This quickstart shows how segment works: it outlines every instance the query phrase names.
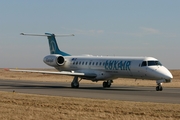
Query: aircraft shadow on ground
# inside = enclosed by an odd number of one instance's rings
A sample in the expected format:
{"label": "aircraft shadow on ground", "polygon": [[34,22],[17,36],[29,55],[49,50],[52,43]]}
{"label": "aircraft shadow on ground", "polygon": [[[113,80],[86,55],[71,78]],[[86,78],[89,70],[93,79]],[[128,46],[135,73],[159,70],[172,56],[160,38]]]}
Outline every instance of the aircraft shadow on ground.
{"label": "aircraft shadow on ground", "polygon": [[142,88],[130,87],[127,86],[127,87],[122,86],[118,87],[117,86],[115,87],[106,88],[94,86],[90,87],[89,86],[85,87],[81,86],[83,87],[76,88],[72,88],[68,86],[54,85],[20,85],[12,84],[14,85],[10,84],[12,85],[0,85],[0,89],[67,89],[82,90],[97,90],[112,91],[153,91],[155,90],[143,89],[143,86]]}

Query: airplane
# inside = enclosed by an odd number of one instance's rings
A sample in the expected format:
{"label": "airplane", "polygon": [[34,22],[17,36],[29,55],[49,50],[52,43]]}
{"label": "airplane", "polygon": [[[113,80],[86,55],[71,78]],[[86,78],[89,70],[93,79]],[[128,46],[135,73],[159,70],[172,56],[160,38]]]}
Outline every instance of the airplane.
{"label": "airplane", "polygon": [[52,74],[65,75],[74,76],[74,77],[71,83],[71,87],[74,88],[79,88],[79,82],[83,79],[87,80],[91,80],[93,82],[103,81],[103,82],[102,86],[105,88],[109,88],[115,79],[120,78],[128,78],[139,79],[156,80],[157,85],[156,90],[157,91],[161,91],[163,90],[162,83],[170,83],[173,77],[170,71],[159,62],[157,58],[151,57],[136,57],[114,56],[101,56],[83,55],[75,56],[65,52],[61,51],[58,46],[56,39],[56,37],[61,36],[74,36],[74,34],[70,35],[57,35],[50,33],[46,33],[41,35],[39,34],[29,34],[21,33],[21,35],[34,36],[46,36],[48,39],[49,47],[50,51],[50,55],[45,56],[43,60],[45,64],[55,68],[58,72],[52,71],[46,71],[30,70],[26,70],[10,69],[10,71],[32,72],[39,73]]}

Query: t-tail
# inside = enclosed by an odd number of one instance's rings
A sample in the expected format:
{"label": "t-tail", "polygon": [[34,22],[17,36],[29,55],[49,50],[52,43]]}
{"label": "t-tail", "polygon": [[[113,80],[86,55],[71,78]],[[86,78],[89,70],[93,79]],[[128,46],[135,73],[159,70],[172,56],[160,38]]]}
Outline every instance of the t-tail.
{"label": "t-tail", "polygon": [[59,48],[56,41],[55,35],[50,33],[45,33],[47,36],[49,44],[50,54],[59,54],[63,56],[69,56],[71,55],[60,50],[59,49]]}
{"label": "t-tail", "polygon": [[27,34],[21,33],[21,35],[34,36],[47,36],[49,45],[50,53],[51,54],[59,54],[63,56],[69,56],[71,55],[67,53],[60,50],[56,41],[56,38],[55,37],[72,36],[74,36],[74,34],[68,35],[57,35],[49,33],[45,33],[45,35],[35,34]]}

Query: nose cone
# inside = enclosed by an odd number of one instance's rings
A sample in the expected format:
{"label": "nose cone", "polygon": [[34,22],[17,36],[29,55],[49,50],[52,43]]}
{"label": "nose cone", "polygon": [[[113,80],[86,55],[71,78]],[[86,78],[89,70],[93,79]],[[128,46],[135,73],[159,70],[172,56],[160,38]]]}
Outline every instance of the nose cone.
{"label": "nose cone", "polygon": [[162,67],[157,70],[162,79],[164,79],[169,80],[173,78],[173,77],[170,71],[166,68],[162,66]]}
{"label": "nose cone", "polygon": [[173,77],[170,71],[168,69],[164,74],[164,78],[167,79],[172,79]]}

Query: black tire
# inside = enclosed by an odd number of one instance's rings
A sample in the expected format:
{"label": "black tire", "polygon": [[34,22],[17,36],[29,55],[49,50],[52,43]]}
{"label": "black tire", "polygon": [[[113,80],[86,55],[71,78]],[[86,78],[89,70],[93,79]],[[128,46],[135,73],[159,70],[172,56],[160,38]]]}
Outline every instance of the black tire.
{"label": "black tire", "polygon": [[107,82],[103,82],[103,87],[106,88],[107,86]]}
{"label": "black tire", "polygon": [[72,81],[71,84],[71,88],[74,88],[74,85]]}
{"label": "black tire", "polygon": [[163,87],[161,86],[157,86],[156,89],[156,91],[162,91],[163,89]]}
{"label": "black tire", "polygon": [[75,87],[78,88],[79,88],[79,84]]}
{"label": "black tire", "polygon": [[107,85],[108,88],[112,87],[111,86],[111,84]]}
{"label": "black tire", "polygon": [[159,91],[159,86],[157,86],[156,89],[156,91]]}
{"label": "black tire", "polygon": [[75,85],[74,85],[73,81],[71,84],[71,88],[79,88],[79,84]]}

